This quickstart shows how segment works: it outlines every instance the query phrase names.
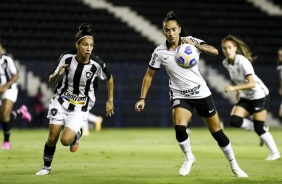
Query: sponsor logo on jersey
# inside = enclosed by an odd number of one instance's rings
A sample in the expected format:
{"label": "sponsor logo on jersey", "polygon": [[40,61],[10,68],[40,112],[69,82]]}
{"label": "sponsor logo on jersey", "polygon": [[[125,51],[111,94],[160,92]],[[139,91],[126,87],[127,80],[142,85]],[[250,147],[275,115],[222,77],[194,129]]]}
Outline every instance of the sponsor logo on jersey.
{"label": "sponsor logo on jersey", "polygon": [[73,104],[74,105],[85,105],[87,98],[88,97],[84,96],[81,97],[68,91],[65,91],[63,95],[61,97],[65,100]]}
{"label": "sponsor logo on jersey", "polygon": [[200,85],[199,85],[195,87],[187,90],[181,91],[180,91],[182,95],[185,95],[183,96],[187,97],[198,94],[199,92]]}

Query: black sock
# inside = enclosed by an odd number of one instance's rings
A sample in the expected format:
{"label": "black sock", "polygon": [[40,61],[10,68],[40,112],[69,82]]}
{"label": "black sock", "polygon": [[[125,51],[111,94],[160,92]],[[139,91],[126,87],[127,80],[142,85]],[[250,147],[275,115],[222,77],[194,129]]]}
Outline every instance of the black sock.
{"label": "black sock", "polygon": [[51,165],[52,159],[53,161],[53,156],[55,152],[56,146],[52,147],[49,147],[46,142],[44,149],[44,153],[43,156],[44,164],[45,166],[50,167]]}
{"label": "black sock", "polygon": [[4,136],[4,140],[5,142],[9,142],[10,138],[11,126],[10,122],[6,123],[2,123]]}

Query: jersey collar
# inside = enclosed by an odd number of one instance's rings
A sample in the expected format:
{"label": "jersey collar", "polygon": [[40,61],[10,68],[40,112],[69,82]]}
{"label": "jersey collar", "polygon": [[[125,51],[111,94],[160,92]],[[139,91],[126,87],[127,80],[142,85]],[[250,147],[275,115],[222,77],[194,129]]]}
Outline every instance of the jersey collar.
{"label": "jersey collar", "polygon": [[[169,44],[167,40],[165,41],[167,42],[165,42],[167,50],[171,49],[169,48]],[[179,40],[178,46],[181,45],[181,36]]]}

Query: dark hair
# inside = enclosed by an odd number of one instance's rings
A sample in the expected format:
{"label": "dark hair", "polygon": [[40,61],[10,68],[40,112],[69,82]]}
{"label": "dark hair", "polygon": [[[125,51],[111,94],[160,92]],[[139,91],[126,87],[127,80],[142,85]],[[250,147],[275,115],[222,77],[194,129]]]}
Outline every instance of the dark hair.
{"label": "dark hair", "polygon": [[87,23],[83,23],[83,24],[79,26],[79,30],[75,37],[75,42],[78,43],[79,43],[80,40],[84,37],[88,36],[93,38],[92,31],[92,27],[91,25]]}
{"label": "dark hair", "polygon": [[184,37],[189,35],[188,34],[186,31],[185,32],[182,25],[182,21],[180,19],[175,13],[174,11],[169,11],[171,12],[167,13],[166,17],[164,18],[163,23],[164,23],[171,20],[175,20],[177,23],[181,28],[181,30],[180,37]]}
{"label": "dark hair", "polygon": [[237,37],[232,35],[228,35],[228,36],[222,39],[222,44],[227,41],[232,41],[235,45],[236,47],[237,45],[237,49],[236,53],[240,54],[244,56],[251,62],[252,62],[257,58],[256,56],[252,56],[252,53],[248,45],[243,41]]}

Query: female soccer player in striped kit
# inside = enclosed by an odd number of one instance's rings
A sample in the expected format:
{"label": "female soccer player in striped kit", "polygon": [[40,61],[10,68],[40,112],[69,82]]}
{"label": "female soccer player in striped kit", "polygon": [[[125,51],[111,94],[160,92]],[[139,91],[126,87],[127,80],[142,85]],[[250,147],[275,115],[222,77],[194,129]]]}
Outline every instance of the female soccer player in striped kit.
{"label": "female soccer player in striped kit", "polygon": [[16,119],[19,114],[22,118],[27,119],[28,122],[31,122],[31,116],[28,111],[27,107],[23,104],[18,110],[12,111],[12,110],[17,99],[18,93],[17,83],[16,81],[18,80],[19,76],[16,66],[12,57],[2,53],[3,49],[1,42],[0,45],[0,122],[2,125],[3,132],[4,136],[4,140],[1,148],[4,150],[11,150],[10,137],[12,127],[11,122]]}
{"label": "female soccer player in striped kit", "polygon": [[75,37],[75,42],[76,50],[66,52],[62,54],[57,65],[53,70],[49,78],[50,84],[55,83],[60,76],[64,74],[63,79],[57,85],[55,89],[55,94],[51,100],[47,117],[50,119],[49,126],[49,133],[47,141],[44,148],[44,152],[43,156],[44,164],[42,168],[36,175],[48,175],[51,171],[51,164],[55,151],[57,142],[61,133],[60,142],[65,146],[70,146],[70,151],[74,152],[78,149],[80,138],[82,134],[82,130],[83,124],[87,119],[89,111],[94,105],[96,100],[95,96],[95,92],[97,88],[97,79],[107,80],[108,96],[108,100],[106,103],[106,115],[111,117],[114,113],[113,93],[114,87],[113,78],[103,61],[92,53],[94,45],[94,39],[91,32],[92,28],[89,24],[83,24],[79,27],[79,31]]}
{"label": "female soccer player in striped kit", "polygon": [[194,107],[207,125],[211,134],[217,142],[221,150],[229,161],[233,173],[238,177],[248,177],[246,173],[242,170],[240,168],[236,161],[229,139],[223,132],[217,112],[212,99],[211,93],[205,81],[199,72],[198,64],[189,69],[182,68],[177,65],[174,59],[176,49],[181,43],[188,43],[193,45],[198,49],[199,53],[203,52],[214,56],[218,55],[218,50],[207,44],[202,40],[190,36],[186,36],[181,28],[179,20],[173,12],[169,12],[163,21],[163,33],[166,38],[166,42],[158,46],[153,53],[146,73],[143,80],[140,99],[135,105],[135,109],[137,112],[144,110],[145,104],[145,99],[153,78],[155,72],[161,68],[161,64],[165,68],[169,76],[170,98],[173,110],[172,111],[173,121],[177,140],[181,149],[185,155],[185,160],[179,171],[180,175],[185,176],[189,174],[191,167],[196,160],[190,145],[190,139],[186,130],[188,123],[192,116]]}
{"label": "female soccer player in striped kit", "polygon": [[229,85],[224,88],[225,92],[236,91],[236,96],[238,101],[235,105],[231,113],[231,120],[230,124],[235,127],[241,128],[239,127],[249,126],[250,122],[243,119],[247,116],[252,114],[253,118],[253,123],[250,124],[254,126],[254,130],[260,138],[266,145],[270,151],[270,155],[265,159],[270,161],[272,160],[276,160],[280,158],[280,153],[271,134],[266,130],[264,125],[267,113],[267,110],[269,102],[269,91],[268,89],[255,73],[253,67],[251,63],[254,59],[251,54],[251,52],[247,44],[238,38],[232,35],[229,35],[222,40],[222,50],[226,58],[223,61],[223,65],[228,71],[231,79],[236,85]]}

